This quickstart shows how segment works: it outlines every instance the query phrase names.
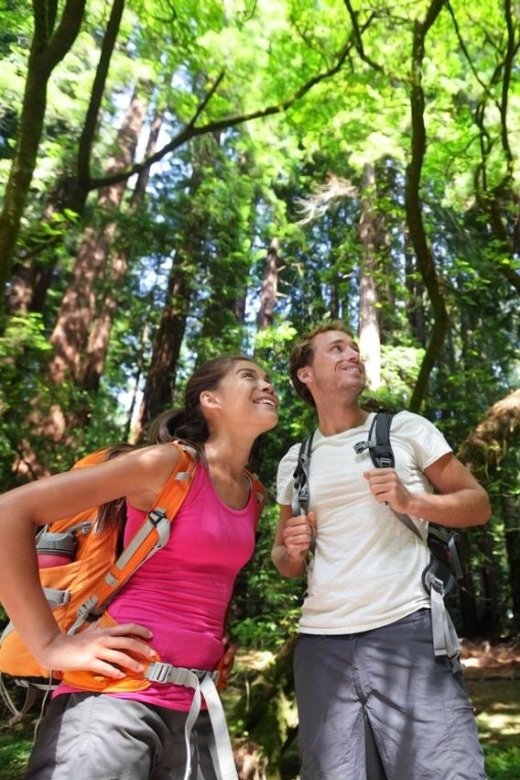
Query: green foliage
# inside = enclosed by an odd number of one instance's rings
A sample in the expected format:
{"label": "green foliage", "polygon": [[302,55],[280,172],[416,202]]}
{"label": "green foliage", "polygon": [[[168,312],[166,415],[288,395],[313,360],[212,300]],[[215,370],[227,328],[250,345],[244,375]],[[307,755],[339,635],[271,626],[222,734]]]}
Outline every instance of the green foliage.
{"label": "green foliage", "polygon": [[[382,345],[381,356],[382,376],[384,385],[377,395],[379,401],[384,405],[388,405],[392,408],[407,408],[409,400],[419,372],[421,361],[424,355],[424,349],[402,344],[398,346]],[[396,407],[396,401],[400,404]]]}
{"label": "green foliage", "polygon": [[273,543],[278,513],[275,506],[269,506],[263,513],[254,556],[244,571],[240,573],[233,604],[232,621],[230,625],[230,633],[239,643],[241,649],[266,650],[274,652],[279,649],[287,637],[295,633],[305,585],[303,578],[282,581],[280,575],[270,560],[270,554]]}
{"label": "green foliage", "polygon": [[513,746],[505,750],[492,746],[485,746],[486,766],[489,780],[511,780],[516,777],[520,777],[520,748]]}
{"label": "green foliage", "polygon": [[17,734],[13,734],[11,729],[11,733],[8,732],[0,733],[0,761],[2,768],[2,780],[20,780],[25,769],[32,745],[32,737],[28,734],[22,732],[21,736]]}
{"label": "green foliage", "polygon": [[34,393],[44,386],[41,374],[45,356],[50,352],[51,348],[45,336],[41,317],[38,313],[25,316],[13,316],[9,321],[4,333],[0,338],[0,367],[2,378],[0,389],[0,463],[3,467],[2,472],[7,474],[17,449],[17,444],[24,426],[24,421],[28,414]]}

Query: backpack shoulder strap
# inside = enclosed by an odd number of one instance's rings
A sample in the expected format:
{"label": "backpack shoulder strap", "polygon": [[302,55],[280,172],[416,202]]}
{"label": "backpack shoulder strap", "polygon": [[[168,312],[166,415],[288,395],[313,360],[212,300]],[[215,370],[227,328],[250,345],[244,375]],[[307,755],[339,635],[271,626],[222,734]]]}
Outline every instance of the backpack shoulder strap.
{"label": "backpack shoulder strap", "polygon": [[395,459],[391,445],[390,434],[390,430],[394,413],[386,410],[381,410],[376,413],[374,421],[375,427],[375,446],[369,451],[374,465],[379,468],[394,468],[395,464]]}
{"label": "backpack shoulder strap", "polygon": [[181,442],[171,442],[168,446],[176,446],[179,454],[178,461],[172,473],[165,483],[155,505],[148,513],[136,533],[111,567],[101,582],[96,593],[89,598],[78,610],[78,618],[68,633],[74,633],[88,615],[100,615],[109,602],[145,560],[165,545],[169,537],[171,523],[187,495],[192,483],[192,479],[197,463],[193,450]]}
{"label": "backpack shoulder strap", "polygon": [[393,468],[395,464],[395,460],[390,439],[390,430],[394,414],[395,413],[381,408],[375,415],[370,428],[368,440],[359,442],[354,445],[355,452],[359,454],[368,449],[372,462],[376,468]]}
{"label": "backpack shoulder strap", "polygon": [[[370,428],[368,440],[359,442],[354,445],[355,452],[359,454],[368,449],[373,465],[377,468],[394,468],[395,464],[395,459],[392,448],[390,438],[390,430],[393,418],[395,413],[381,408],[375,415]],[[398,519],[422,541],[424,541],[418,529],[415,524],[407,514],[402,513],[392,510]]]}
{"label": "backpack shoulder strap", "polygon": [[257,474],[246,469],[246,474],[251,484],[251,488],[255,496],[257,513],[255,529],[257,528],[260,517],[267,501],[267,491]]}
{"label": "backpack shoulder strap", "polygon": [[315,431],[310,436],[301,443],[298,455],[297,464],[293,475],[294,481],[292,504],[292,511],[294,516],[307,513],[310,499],[309,490],[309,474],[310,460],[313,440]]}

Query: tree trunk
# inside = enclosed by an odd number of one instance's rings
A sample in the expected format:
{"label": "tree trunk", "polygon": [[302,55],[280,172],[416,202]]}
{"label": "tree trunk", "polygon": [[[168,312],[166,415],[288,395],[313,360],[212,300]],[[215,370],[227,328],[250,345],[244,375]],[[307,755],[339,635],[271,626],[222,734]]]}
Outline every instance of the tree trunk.
{"label": "tree trunk", "polygon": [[493,405],[484,419],[475,429],[461,446],[457,456],[466,464],[479,480],[485,480],[495,473],[509,447],[517,442],[520,436],[520,390],[516,390]]}
{"label": "tree trunk", "polygon": [[[95,360],[99,371],[103,352],[102,339],[107,339],[109,332],[108,323],[115,311],[115,290],[111,290],[91,345],[91,362],[82,373],[82,354],[88,343],[89,330],[97,310],[98,290],[106,272],[107,261],[117,226],[113,216],[120,206],[126,183],[111,186],[100,192],[99,205],[110,218],[101,232],[89,226],[85,231],[79,248],[69,284],[63,298],[56,324],[50,339],[54,354],[47,367],[47,376],[49,387],[79,388],[82,382],[95,383],[93,373]],[[65,435],[70,436],[70,446],[74,445],[74,431],[88,423],[90,409],[83,396],[68,406],[69,397],[55,395],[51,407],[45,399],[35,397],[30,416],[36,442],[43,436],[51,442],[59,442]],[[145,109],[139,96],[133,95],[122,127],[118,134],[117,155],[110,159],[108,165],[110,170],[127,166],[133,158],[145,115]],[[16,474],[40,476],[47,472],[39,462],[40,444],[36,450],[26,439],[19,446],[19,453],[13,468]],[[125,262],[115,262],[111,271],[114,283],[126,269]]]}
{"label": "tree trunk", "polygon": [[[77,385],[81,385],[82,377],[81,363],[82,353],[87,344],[89,330],[96,313],[98,288],[105,275],[109,255],[117,228],[114,216],[120,208],[126,186],[126,182],[106,188],[99,193],[98,208],[108,216],[105,227],[99,231],[91,226],[87,228],[77,254],[71,280],[64,296],[60,312],[51,339],[55,352],[53,359],[49,362],[48,372],[51,383],[60,384],[70,377]],[[115,146],[118,151],[109,161],[107,167],[110,172],[126,168],[133,160],[146,113],[146,106],[137,90],[133,95]],[[113,272],[116,276],[126,269],[125,262],[119,262]],[[107,308],[113,313],[114,305],[113,300]]]}
{"label": "tree trunk", "polygon": [[257,318],[258,329],[260,330],[268,327],[273,324],[273,314],[277,301],[278,267],[279,239],[273,238],[268,250],[262,288],[259,311]]}
{"label": "tree trunk", "polygon": [[405,228],[404,232],[405,238],[405,283],[408,294],[406,302],[407,319],[409,324],[412,335],[423,347],[426,347],[427,341],[427,337],[426,316],[424,308],[424,284],[422,280],[418,279],[415,259],[410,249],[408,237],[408,232]]}
{"label": "tree trunk", "polygon": [[478,636],[480,628],[477,601],[477,595],[470,565],[471,559],[471,550],[467,532],[463,530],[459,537],[457,545],[463,573],[463,577],[459,583],[458,593],[460,616],[460,624],[458,627],[459,633],[466,638],[474,638]]}
{"label": "tree trunk", "polygon": [[419,412],[427,391],[429,377],[441,352],[447,328],[448,318],[442,285],[437,273],[432,253],[423,222],[420,192],[421,175],[426,149],[426,132],[424,120],[425,97],[422,82],[422,73],[425,50],[425,42],[428,33],[445,4],[447,0],[432,0],[424,21],[415,23],[412,56],[411,93],[410,97],[412,134],[410,163],[407,168],[405,199],[405,206],[408,229],[415,253],[418,267],[427,290],[432,308],[434,322],[431,335],[413,392],[410,403],[410,411]]}
{"label": "tree trunk", "polygon": [[[476,169],[474,177],[476,199],[481,210],[487,217],[494,236],[496,267],[516,292],[520,294],[520,277],[515,266],[514,258],[518,253],[518,196],[514,182],[516,161],[514,151],[510,145],[510,85],[516,76],[517,58],[519,49],[517,8],[513,3],[503,3],[505,43],[502,60],[498,62],[492,77],[491,89],[484,90],[474,112],[475,123],[479,129],[479,147],[481,151],[481,161]],[[486,126],[492,111],[498,111],[500,115],[498,135]],[[501,166],[497,166],[497,147],[500,143],[502,155]],[[501,93],[501,99],[495,101],[492,96]],[[497,172],[503,170],[501,179],[497,180]],[[490,112],[490,103],[494,108]]]}
{"label": "tree trunk", "polygon": [[[123,239],[121,248],[112,254],[108,283],[103,298],[100,311],[93,322],[85,357],[82,363],[78,379],[78,384],[87,391],[97,391],[103,371],[108,350],[110,334],[116,313],[118,297],[118,290],[127,272],[131,252],[131,248]],[[145,169],[138,177],[129,205],[128,213],[134,213],[143,203],[150,174],[149,169]],[[151,127],[147,147],[147,153],[152,154],[156,146],[163,117],[162,112],[157,112]]]}
{"label": "tree trunk", "polygon": [[[39,228],[36,234],[30,233],[26,240],[23,265],[16,270],[14,282],[9,292],[9,308],[11,312],[42,311],[47,292],[51,284],[58,256],[57,247],[63,240],[63,236],[69,227],[68,219],[64,215],[66,209],[82,216],[89,189],[89,174],[92,146],[99,119],[99,113],[108,75],[111,57],[115,47],[126,0],[114,0],[103,39],[100,58],[97,68],[78,150],[76,175],[61,175],[49,196],[44,210],[42,222],[53,226],[53,235],[49,238],[48,234]],[[61,217],[61,231],[58,230],[57,216]]]}
{"label": "tree trunk", "polygon": [[200,215],[193,206],[204,175],[204,166],[195,156],[187,201],[186,216],[179,244],[176,248],[168,282],[166,302],[154,340],[151,361],[144,388],[137,422],[131,436],[133,442],[141,439],[149,424],[159,413],[173,404],[177,367],[186,327],[186,321],[193,292],[194,275],[193,267],[200,255],[200,246],[204,229],[201,224]]}
{"label": "tree trunk", "polygon": [[487,525],[473,530],[474,539],[483,554],[484,563],[479,570],[481,591],[480,598],[479,635],[491,638],[498,639],[501,633],[501,611],[499,607],[499,591],[493,558],[494,540]]}
{"label": "tree trunk", "polygon": [[3,292],[10,273],[22,217],[36,162],[39,144],[42,133],[46,109],[47,85],[52,72],[71,48],[80,30],[85,8],[85,0],[67,0],[57,27],[58,0],[33,0],[34,32],[31,46],[17,143],[0,216],[0,308],[3,307]]}
{"label": "tree trunk", "polygon": [[[486,416],[461,446],[457,454],[459,458],[472,472],[480,480],[484,482],[495,476],[505,453],[520,437],[520,390],[517,390],[493,405]],[[472,542],[478,546],[487,563],[480,569],[481,607],[473,635],[484,635],[488,632],[497,634],[501,627],[499,623],[498,590],[493,564],[493,542],[488,527],[471,529]],[[514,558],[515,562],[514,567],[510,561],[512,584],[517,594],[518,560]],[[466,602],[465,608],[470,610]]]}
{"label": "tree trunk", "polygon": [[363,255],[359,275],[359,341],[360,351],[365,360],[367,387],[373,391],[379,389],[381,382],[381,351],[378,308],[379,300],[378,288],[379,284],[382,220],[378,214],[375,169],[371,164],[365,164],[360,194],[361,200],[361,213],[359,231],[360,239],[363,246]]}
{"label": "tree trunk", "polygon": [[131,435],[132,441],[140,441],[150,422],[161,412],[173,404],[177,367],[186,326],[186,322],[192,293],[192,276],[187,268],[191,259],[188,245],[191,239],[189,235],[185,236],[186,246],[178,249],[168,282],[167,301],[162,313],[160,323],[154,340],[152,357],[145,384],[137,423]]}
{"label": "tree trunk", "polygon": [[520,628],[520,517],[518,501],[517,497],[509,495],[503,495],[502,501],[505,531],[505,543],[509,568],[510,598],[511,610],[512,614],[511,619],[511,624],[512,632],[518,632]]}

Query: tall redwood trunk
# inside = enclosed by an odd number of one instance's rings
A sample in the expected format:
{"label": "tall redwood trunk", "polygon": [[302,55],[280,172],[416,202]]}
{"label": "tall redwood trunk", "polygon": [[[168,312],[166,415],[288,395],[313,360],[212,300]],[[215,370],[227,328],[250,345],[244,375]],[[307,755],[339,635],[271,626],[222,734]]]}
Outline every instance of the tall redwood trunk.
{"label": "tall redwood trunk", "polygon": [[377,193],[375,169],[372,164],[366,164],[364,169],[360,194],[361,200],[361,212],[359,228],[360,239],[363,247],[363,254],[359,272],[359,347],[365,361],[367,385],[370,390],[377,390],[381,383],[381,361],[380,334],[378,310],[379,298],[378,283],[380,275],[380,259],[384,241],[382,233],[382,218],[378,212],[377,203]]}
{"label": "tall redwood trunk", "polygon": [[269,247],[266,259],[259,310],[257,318],[258,329],[263,329],[269,327],[273,322],[273,315],[277,300],[278,274],[278,264],[279,242],[277,238],[273,238]]}

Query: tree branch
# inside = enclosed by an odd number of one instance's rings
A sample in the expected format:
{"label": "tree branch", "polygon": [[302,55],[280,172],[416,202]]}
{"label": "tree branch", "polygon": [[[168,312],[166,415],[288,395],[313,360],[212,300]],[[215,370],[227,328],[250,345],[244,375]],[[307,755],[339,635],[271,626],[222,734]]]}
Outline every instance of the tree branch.
{"label": "tree branch", "polygon": [[338,55],[336,64],[328,70],[313,77],[306,82],[290,97],[278,104],[244,114],[213,121],[199,127],[195,124],[222,80],[224,73],[220,74],[217,80],[196,110],[194,115],[184,128],[168,143],[153,155],[124,171],[114,175],[105,177],[92,179],[88,186],[89,191],[126,180],[132,175],[140,173],[192,139],[205,134],[218,132],[257,119],[285,112],[291,107],[316,85],[338,73],[343,65],[351,48],[351,43],[347,42]]}
{"label": "tree branch", "polygon": [[103,41],[99,60],[93,84],[91,95],[79,144],[77,159],[77,168],[78,188],[81,192],[84,188],[82,184],[90,182],[90,157],[100,108],[108,74],[109,67],[119,31],[123,12],[125,5],[125,0],[114,0]]}
{"label": "tree branch", "polygon": [[351,0],[343,0],[351,21],[354,35],[354,44],[361,60],[367,63],[370,67],[388,77],[388,75],[384,67],[367,55],[364,47],[362,35],[365,30],[369,27],[376,13],[372,13],[361,29],[358,22],[358,12],[354,10],[350,1]]}
{"label": "tree branch", "polygon": [[405,209],[410,236],[415,253],[418,267],[427,290],[432,307],[434,321],[431,335],[410,402],[410,409],[418,412],[426,393],[429,377],[442,348],[447,328],[448,318],[442,285],[437,273],[431,247],[427,238],[423,221],[420,188],[422,170],[426,149],[426,132],[424,120],[425,101],[422,83],[422,67],[425,54],[425,41],[427,34],[445,4],[446,0],[433,0],[423,23],[416,21],[413,42],[410,104],[412,132],[411,151],[411,159],[407,169],[405,196]]}
{"label": "tree branch", "polygon": [[[49,37],[47,40],[47,45],[45,51],[42,55],[42,61],[41,65],[50,73],[65,56],[72,46],[78,35],[84,16],[86,0],[67,0],[58,27],[55,32],[50,35],[51,31],[49,28]],[[55,0],[50,3],[34,0],[35,16],[37,6],[42,6],[46,9],[48,5],[54,6]]]}

